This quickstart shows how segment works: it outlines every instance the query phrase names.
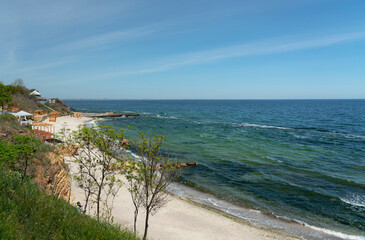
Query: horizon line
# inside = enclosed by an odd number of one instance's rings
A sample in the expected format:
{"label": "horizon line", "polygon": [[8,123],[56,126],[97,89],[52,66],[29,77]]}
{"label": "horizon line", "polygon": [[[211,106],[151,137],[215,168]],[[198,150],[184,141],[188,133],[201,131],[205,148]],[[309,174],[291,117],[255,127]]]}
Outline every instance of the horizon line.
{"label": "horizon line", "polygon": [[107,101],[109,100],[114,101],[120,100],[125,101],[142,101],[146,100],[153,101],[165,101],[163,100],[170,101],[172,100],[177,101],[192,101],[192,100],[196,101],[200,100],[203,101],[220,100],[224,101],[225,100],[248,100],[246,101],[255,100],[264,100],[262,101],[269,100],[365,100],[365,98],[266,98],[260,98],[254,99],[256,98],[248,99],[241,99],[237,98],[227,99],[214,98],[200,99],[190,98],[192,99],[154,99],[144,98],[138,99],[124,98],[60,98],[60,100],[86,100]]}

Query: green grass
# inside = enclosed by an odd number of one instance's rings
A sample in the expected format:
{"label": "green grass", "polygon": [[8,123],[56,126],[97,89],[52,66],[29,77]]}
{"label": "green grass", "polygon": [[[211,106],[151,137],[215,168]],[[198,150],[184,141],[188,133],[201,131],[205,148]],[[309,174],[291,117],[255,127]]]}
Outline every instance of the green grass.
{"label": "green grass", "polygon": [[121,229],[120,227],[106,223],[101,223],[90,217],[80,213],[72,206],[65,201],[57,199],[55,196],[48,195],[44,192],[34,183],[31,180],[21,181],[18,173],[9,171],[0,166],[0,239],[83,239],[120,239],[131,240],[138,239],[130,231]]}

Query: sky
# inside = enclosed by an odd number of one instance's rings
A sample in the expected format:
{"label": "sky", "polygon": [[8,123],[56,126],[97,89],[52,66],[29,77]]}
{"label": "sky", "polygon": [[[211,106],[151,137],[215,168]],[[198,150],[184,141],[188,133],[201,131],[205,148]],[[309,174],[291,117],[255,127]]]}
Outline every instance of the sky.
{"label": "sky", "polygon": [[359,0],[219,0],[182,0],[80,1],[76,0],[50,1],[32,1],[0,0],[0,80],[7,85],[20,77],[28,88],[36,88],[46,97],[57,97],[63,99],[354,99],[365,98],[365,0]]}

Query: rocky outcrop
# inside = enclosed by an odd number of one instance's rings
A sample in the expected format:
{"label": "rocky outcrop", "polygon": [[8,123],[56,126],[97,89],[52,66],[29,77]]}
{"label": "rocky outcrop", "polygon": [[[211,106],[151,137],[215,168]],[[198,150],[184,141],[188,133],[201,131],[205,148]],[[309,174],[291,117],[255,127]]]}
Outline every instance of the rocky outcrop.
{"label": "rocky outcrop", "polygon": [[129,140],[127,139],[123,139],[123,140],[119,142],[119,147],[123,147],[124,149],[128,149],[129,147]]}
{"label": "rocky outcrop", "polygon": [[59,198],[66,200],[70,199],[69,198],[70,182],[70,178],[66,170],[66,166],[64,162],[63,157],[52,152],[48,152],[46,158],[50,161],[46,164],[45,161],[39,162],[37,167],[35,180],[47,193],[55,195]]}
{"label": "rocky outcrop", "polygon": [[74,156],[78,154],[78,151],[80,147],[79,145],[70,145],[66,146],[62,147],[64,148],[59,148],[58,151],[59,154],[65,156]]}
{"label": "rocky outcrop", "polygon": [[192,161],[189,162],[185,164],[188,166],[195,166],[198,164],[196,162]]}

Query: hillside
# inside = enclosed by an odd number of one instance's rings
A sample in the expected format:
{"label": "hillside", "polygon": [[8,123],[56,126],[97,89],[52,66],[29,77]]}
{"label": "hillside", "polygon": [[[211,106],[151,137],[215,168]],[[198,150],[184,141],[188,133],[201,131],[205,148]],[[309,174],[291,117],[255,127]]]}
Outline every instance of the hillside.
{"label": "hillside", "polygon": [[28,180],[22,182],[17,172],[12,172],[6,171],[1,165],[0,170],[0,239],[83,239],[87,240],[92,239],[115,239],[132,240],[136,239],[132,233],[115,226],[105,223],[98,222],[94,219],[86,215],[79,213],[76,208],[67,203],[66,201],[58,199],[54,196],[48,195],[43,191],[34,183]]}
{"label": "hillside", "polygon": [[59,111],[62,115],[66,115],[71,112],[68,106],[66,105],[60,100],[56,98],[54,103],[48,103],[44,104],[40,102],[38,98],[29,94],[35,89],[29,89],[22,84],[23,83],[18,84],[4,85],[0,83],[0,84],[6,88],[10,91],[10,97],[11,101],[7,102],[4,106],[4,110],[15,112],[22,110],[31,113],[35,112],[37,110],[44,110],[48,112],[55,111]]}
{"label": "hillside", "polygon": [[[121,239],[132,240],[137,239],[132,232],[122,229],[118,226],[97,221],[93,218],[78,212],[76,208],[68,203],[70,183],[70,179],[65,168],[66,166],[54,146],[43,143],[35,138],[31,130],[19,124],[16,118],[9,114],[0,114],[0,239]],[[33,103],[24,97],[25,101],[18,104]]]}

